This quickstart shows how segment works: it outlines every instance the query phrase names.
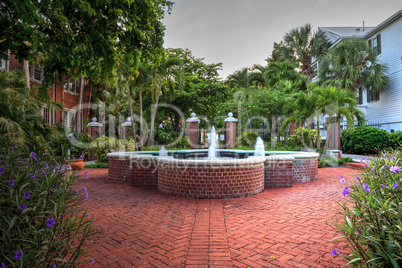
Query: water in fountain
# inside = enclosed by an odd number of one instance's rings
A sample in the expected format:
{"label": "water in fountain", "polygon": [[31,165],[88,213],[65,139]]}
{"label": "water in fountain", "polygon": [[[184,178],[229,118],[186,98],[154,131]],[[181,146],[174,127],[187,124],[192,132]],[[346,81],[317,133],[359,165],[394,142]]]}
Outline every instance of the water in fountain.
{"label": "water in fountain", "polygon": [[255,148],[254,156],[265,156],[265,149],[263,139],[262,141],[261,137],[257,137]]}
{"label": "water in fountain", "polygon": [[218,158],[217,150],[218,146],[218,141],[216,136],[216,132],[214,126],[212,126],[210,136],[210,146],[208,152],[208,159],[211,159]]}
{"label": "water in fountain", "polygon": [[166,147],[162,146],[159,152],[159,156],[164,157],[164,156],[168,156],[168,151],[164,148]]}

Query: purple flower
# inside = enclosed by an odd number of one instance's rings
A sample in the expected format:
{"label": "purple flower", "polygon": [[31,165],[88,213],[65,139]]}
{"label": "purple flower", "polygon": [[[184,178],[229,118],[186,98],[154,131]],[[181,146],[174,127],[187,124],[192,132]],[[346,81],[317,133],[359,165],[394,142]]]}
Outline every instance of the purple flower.
{"label": "purple flower", "polygon": [[80,176],[80,174],[77,174],[76,177],[79,178]]}
{"label": "purple flower", "polygon": [[47,162],[45,162],[45,165],[48,170],[49,168],[49,166]]}
{"label": "purple flower", "polygon": [[89,174],[85,173],[85,178],[88,179],[88,175]]}
{"label": "purple flower", "polygon": [[379,198],[379,202],[380,201],[383,199]]}
{"label": "purple flower", "polygon": [[395,182],[392,188],[393,191],[396,187],[397,188],[399,189],[401,188],[397,185],[398,183],[399,182]]}
{"label": "purple flower", "polygon": [[395,154],[398,155],[399,155],[400,152],[399,151]]}
{"label": "purple flower", "polygon": [[53,268],[57,268],[55,263],[53,266]]}
{"label": "purple flower", "polygon": [[30,172],[30,176],[31,178],[35,178],[37,176],[35,174],[31,173]]}
{"label": "purple flower", "polygon": [[392,166],[390,169],[391,172],[395,173],[400,171],[401,167],[396,166]]}
{"label": "purple flower", "polygon": [[87,200],[88,198],[88,194],[85,186],[83,186],[83,189],[85,193],[84,196],[84,200]]}
{"label": "purple flower", "polygon": [[23,254],[20,250],[16,252],[14,258],[15,259],[21,260]]}
{"label": "purple flower", "polygon": [[49,226],[49,228],[53,226],[56,222],[55,222],[54,218],[50,218],[46,220],[46,224],[48,228]]}
{"label": "purple flower", "polygon": [[337,249],[336,248],[334,249],[333,250],[331,253],[332,256],[335,256],[337,253]]}
{"label": "purple flower", "polygon": [[15,158],[15,160],[19,160],[21,156],[19,156]]}
{"label": "purple flower", "polygon": [[361,234],[361,227],[359,227],[358,231],[357,229],[357,234]]}
{"label": "purple flower", "polygon": [[83,160],[84,158],[83,154],[82,156],[81,154],[80,159]]}
{"label": "purple flower", "polygon": [[382,183],[381,188],[385,188],[385,185],[383,184]]}
{"label": "purple flower", "polygon": [[10,182],[8,182],[9,186],[12,186],[10,187],[14,186],[14,180],[12,179],[7,180]]}
{"label": "purple flower", "polygon": [[44,175],[44,172],[41,168],[41,174]]}
{"label": "purple flower", "polygon": [[360,179],[358,175],[356,175],[354,179],[356,180],[356,181]]}
{"label": "purple flower", "polygon": [[363,167],[367,168],[368,166],[368,164],[367,164]]}
{"label": "purple flower", "polygon": [[384,166],[387,168],[389,168],[389,166],[387,165]]}
{"label": "purple flower", "polygon": [[13,150],[16,149],[16,146],[11,146],[12,151]]}
{"label": "purple flower", "polygon": [[79,190],[75,191],[78,193],[76,194],[79,194]]}
{"label": "purple flower", "polygon": [[360,161],[360,163],[362,163],[364,159],[363,157]]}
{"label": "purple flower", "polygon": [[371,168],[371,172],[375,171],[373,170],[375,169]]}
{"label": "purple flower", "polygon": [[4,167],[0,167],[0,175],[3,175],[5,172],[5,168]]}
{"label": "purple flower", "polygon": [[54,183],[53,187],[56,188],[58,187],[58,184],[56,183]]}
{"label": "purple flower", "polygon": [[19,210],[22,211],[26,209],[27,207],[28,206],[24,203],[20,203],[22,204],[19,204]]}
{"label": "purple flower", "polygon": [[363,184],[362,187],[364,190],[365,188],[366,193],[370,193],[370,189],[368,185],[367,184]]}
{"label": "purple flower", "polygon": [[384,153],[383,155],[384,159],[386,157],[386,153]]}
{"label": "purple flower", "polygon": [[88,212],[87,217],[90,217],[90,213],[89,214]]}
{"label": "purple flower", "polygon": [[36,153],[35,152],[31,152],[30,155],[34,160],[38,160],[36,158]]}
{"label": "purple flower", "polygon": [[73,157],[72,155],[72,159],[75,159],[74,155]]}
{"label": "purple flower", "polygon": [[342,193],[345,198],[347,194],[351,194],[350,193],[347,186],[346,186],[343,191]]}
{"label": "purple flower", "polygon": [[391,154],[390,158],[393,162],[395,159],[396,158],[392,155]]}
{"label": "purple flower", "polygon": [[94,264],[94,259],[92,257],[91,260],[89,262],[93,264]]}
{"label": "purple flower", "polygon": [[2,262],[0,268],[6,268],[5,264]]}
{"label": "purple flower", "polygon": [[23,195],[23,196],[27,201],[30,197],[32,195],[28,192],[24,192]]}

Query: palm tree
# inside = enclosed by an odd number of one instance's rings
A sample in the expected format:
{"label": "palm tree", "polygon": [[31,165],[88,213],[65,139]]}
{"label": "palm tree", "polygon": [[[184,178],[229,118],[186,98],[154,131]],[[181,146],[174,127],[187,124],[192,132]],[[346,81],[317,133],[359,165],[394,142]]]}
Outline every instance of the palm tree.
{"label": "palm tree", "polygon": [[342,116],[346,118],[348,123],[349,127],[353,127],[355,120],[360,124],[364,122],[364,115],[357,107],[357,102],[353,93],[345,89],[333,87],[334,86],[327,86],[323,88],[315,84],[310,84],[309,89],[310,95],[313,101],[314,105],[315,115],[317,122],[317,148],[319,148],[321,143],[320,138],[320,115],[327,115],[331,117],[336,115],[336,119],[338,123],[339,123]]}
{"label": "palm tree", "polygon": [[150,146],[152,140],[154,128],[156,114],[160,96],[164,90],[172,90],[174,87],[174,78],[173,74],[177,73],[177,69],[174,68],[174,66],[179,66],[181,62],[179,58],[173,57],[168,57],[170,58],[165,58],[161,61],[159,65],[153,67],[151,71],[153,78],[151,84],[149,88],[152,99],[154,103],[154,108],[152,112],[151,122],[149,135],[147,143],[147,146]]}
{"label": "palm tree", "polygon": [[386,69],[385,65],[380,64],[376,56],[366,42],[360,39],[352,39],[350,40],[345,40],[329,51],[322,59],[319,70],[319,83],[322,85],[331,85],[347,89],[352,92],[356,92],[359,87],[364,87],[371,92],[379,92],[385,90],[389,84],[389,78],[385,75]]}
{"label": "palm tree", "polygon": [[295,28],[290,31],[284,36],[284,40],[285,50],[288,55],[288,59],[293,62],[297,62],[302,73],[308,77],[308,84],[313,79],[314,75],[314,71],[312,67],[312,62],[313,58],[318,58],[324,54],[327,51],[331,44],[330,43],[324,32],[320,31],[316,32],[313,32],[311,24],[307,24],[302,27]]}
{"label": "palm tree", "polygon": [[[40,92],[34,88],[30,89],[26,86],[24,73],[20,71],[6,71],[0,70],[0,137],[4,138],[8,144],[19,145],[26,148],[33,145],[42,145],[50,138],[51,132],[50,126],[45,123],[39,111],[44,105],[41,98],[37,97]],[[61,109],[61,103],[45,102],[49,108]]]}
{"label": "palm tree", "polygon": [[244,89],[248,89],[249,85],[250,85],[249,76],[249,68],[246,67],[239,70],[237,70],[232,74],[227,77],[225,83],[231,87],[236,89],[240,88]]}

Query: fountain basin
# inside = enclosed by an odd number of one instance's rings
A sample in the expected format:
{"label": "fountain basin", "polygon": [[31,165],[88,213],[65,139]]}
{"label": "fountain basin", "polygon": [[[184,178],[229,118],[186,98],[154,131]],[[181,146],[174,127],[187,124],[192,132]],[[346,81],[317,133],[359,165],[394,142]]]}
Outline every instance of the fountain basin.
{"label": "fountain basin", "polygon": [[265,157],[252,157],[254,158],[242,159],[220,160],[183,160],[171,158],[158,158],[158,191],[176,196],[200,198],[233,198],[250,196],[264,191],[264,169]]}
{"label": "fountain basin", "polygon": [[[233,159],[199,159],[208,155],[208,150],[190,150],[168,151],[168,156],[159,157],[158,151],[136,152],[116,152],[108,154],[109,170],[109,178],[113,180],[130,182],[133,187],[158,188],[160,192],[179,196],[201,198],[231,198],[247,196],[261,192],[266,188],[279,187],[291,187],[293,183],[310,182],[318,179],[318,154],[307,152],[265,152],[265,156],[259,156],[253,157],[254,151],[236,150],[226,150],[218,149],[218,157],[232,157]],[[193,156],[193,160],[187,159]]]}

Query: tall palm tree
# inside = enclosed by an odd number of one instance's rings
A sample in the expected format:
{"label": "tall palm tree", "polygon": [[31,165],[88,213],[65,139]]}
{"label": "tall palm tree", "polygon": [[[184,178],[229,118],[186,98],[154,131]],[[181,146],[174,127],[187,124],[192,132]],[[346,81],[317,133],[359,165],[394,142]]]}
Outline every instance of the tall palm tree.
{"label": "tall palm tree", "polygon": [[163,91],[168,89],[172,90],[174,87],[174,75],[177,71],[174,66],[178,67],[180,64],[180,59],[175,57],[167,57],[162,60],[158,65],[153,67],[151,71],[153,78],[151,83],[150,90],[151,96],[154,103],[154,108],[152,112],[151,122],[150,127],[149,138],[148,136],[147,146],[150,146],[152,140],[154,128],[156,114],[160,97]]}
{"label": "tall palm tree", "polygon": [[380,64],[376,56],[366,42],[360,39],[350,39],[342,42],[328,52],[321,60],[319,71],[319,83],[322,85],[331,85],[347,89],[352,92],[356,92],[358,88],[363,87],[372,92],[379,92],[385,90],[389,84],[389,78],[385,75],[386,69],[385,65]]}
{"label": "tall palm tree", "polygon": [[293,61],[298,63],[302,73],[308,77],[308,84],[313,79],[314,75],[314,71],[312,67],[312,62],[313,58],[318,58],[324,54],[327,51],[331,44],[323,31],[313,31],[311,24],[307,24],[299,28],[295,28],[290,31],[284,36],[284,40],[285,50],[287,52],[289,60]]}

